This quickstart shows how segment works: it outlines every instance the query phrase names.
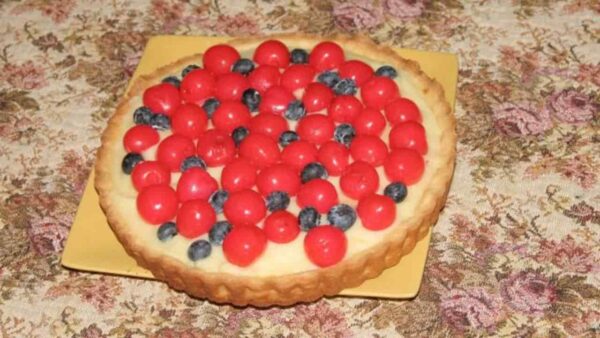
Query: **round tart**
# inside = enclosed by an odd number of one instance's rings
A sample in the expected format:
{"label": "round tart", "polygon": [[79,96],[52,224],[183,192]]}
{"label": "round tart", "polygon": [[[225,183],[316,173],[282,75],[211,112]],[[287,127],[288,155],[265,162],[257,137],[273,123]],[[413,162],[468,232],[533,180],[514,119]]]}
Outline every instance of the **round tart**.
{"label": "round tart", "polygon": [[456,137],[455,122],[441,86],[422,72],[417,63],[402,58],[393,51],[361,37],[337,37],[329,39],[295,35],[237,39],[211,47],[202,54],[186,57],[137,80],[123,99],[104,132],[96,166],[96,187],[109,224],[128,253],[142,266],[175,289],[216,302],[256,306],[287,305],[333,295],[346,288],[355,287],[399,262],[429,230],[444,205],[454,167]]}

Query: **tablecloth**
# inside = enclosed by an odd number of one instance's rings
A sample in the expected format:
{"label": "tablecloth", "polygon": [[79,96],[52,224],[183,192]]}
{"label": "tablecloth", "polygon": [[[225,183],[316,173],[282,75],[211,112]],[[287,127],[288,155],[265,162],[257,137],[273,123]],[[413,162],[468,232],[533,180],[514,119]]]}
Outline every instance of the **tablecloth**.
{"label": "tablecloth", "polygon": [[[56,337],[151,336],[156,337],[295,336],[331,337],[404,336],[482,336],[591,337],[600,335],[600,4],[593,0],[543,1],[380,0],[376,1],[179,1],[175,0],[123,1],[28,0],[0,2],[0,337]],[[99,143],[99,136],[133,72],[148,38],[156,34],[211,35],[258,35],[278,32],[303,32],[315,34],[362,33],[379,42],[400,47],[457,53],[460,62],[457,104],[458,155],[456,171],[446,207],[435,227],[421,291],[414,300],[402,301],[336,297],[287,308],[255,309],[216,305],[172,291],[163,283],[65,270],[59,260]]]}

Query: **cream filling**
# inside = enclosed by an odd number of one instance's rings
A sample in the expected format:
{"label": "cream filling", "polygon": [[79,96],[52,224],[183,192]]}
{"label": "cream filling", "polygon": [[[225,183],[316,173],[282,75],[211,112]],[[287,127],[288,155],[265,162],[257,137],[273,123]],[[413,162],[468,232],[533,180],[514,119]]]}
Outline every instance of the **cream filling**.
{"label": "cream filling", "polygon": [[[208,239],[208,234],[190,240],[179,235],[165,242],[158,241],[156,234],[158,227],[147,223],[140,218],[136,206],[136,192],[131,182],[130,176],[122,173],[119,163],[126,153],[121,144],[116,144],[113,168],[113,180],[115,187],[110,196],[121,217],[128,220],[127,224],[142,243],[155,249],[158,253],[171,256],[187,265],[199,268],[206,271],[228,273],[239,275],[266,276],[290,274],[318,269],[307,257],[304,251],[303,242],[306,233],[302,231],[296,239],[289,243],[279,244],[269,241],[263,254],[249,266],[242,268],[227,262],[220,246],[213,246],[211,255],[205,259],[194,262],[187,257],[187,250],[192,241],[199,239]],[[441,139],[440,130],[424,98],[406,74],[400,73],[396,79],[401,95],[414,101],[421,110],[429,148],[425,160],[426,165],[424,174],[420,181],[408,187],[407,199],[397,205],[397,215],[395,223],[386,229],[378,231],[374,231],[364,228],[360,219],[346,232],[348,243],[346,258],[350,257],[370,248],[380,242],[391,232],[403,226],[412,215],[433,177],[433,173],[442,165],[437,159],[439,154]],[[345,203],[355,208],[358,202],[346,197],[339,187],[339,177],[329,177],[329,181],[337,187],[340,203]],[[379,194],[389,182],[383,170],[383,165],[376,168],[380,178]],[[132,118],[128,118],[121,126],[119,140],[133,124]],[[143,153],[144,159],[154,159],[156,150],[156,145]],[[297,215],[300,210],[293,196],[288,210]],[[212,176],[219,180],[222,167],[207,169]],[[388,124],[381,137],[387,145],[390,128]],[[142,106],[141,97],[133,98],[131,107]],[[173,173],[171,185],[175,189],[180,173]],[[382,65],[375,62],[367,62],[375,69]],[[321,215],[321,224],[327,223],[326,215]],[[167,137],[171,132],[161,133],[161,139]],[[295,122],[290,121],[290,129],[295,130]],[[221,220],[225,217],[220,214],[217,219]],[[296,92],[296,96],[301,96],[302,92]],[[349,55],[349,59],[358,57]]]}

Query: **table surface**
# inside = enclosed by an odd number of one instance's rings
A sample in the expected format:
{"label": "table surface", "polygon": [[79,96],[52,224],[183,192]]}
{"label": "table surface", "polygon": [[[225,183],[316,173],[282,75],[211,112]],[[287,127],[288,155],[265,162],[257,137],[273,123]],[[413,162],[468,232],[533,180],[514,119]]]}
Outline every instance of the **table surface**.
{"label": "table surface", "polygon": [[[600,7],[596,1],[456,1],[394,0],[331,2],[311,0],[285,3],[273,1],[216,1],[188,2],[172,0],[136,1],[30,1],[0,1],[0,257],[0,337],[125,336],[189,337],[212,336],[424,336],[600,336],[600,58]],[[457,168],[447,205],[435,228],[420,294],[411,302],[339,297],[287,308],[256,309],[221,306],[190,298],[157,282],[69,271],[60,267],[60,256],[99,144],[99,136],[137,64],[148,37],[159,34],[208,35],[268,34],[276,32],[304,32],[317,34],[362,33],[382,43],[400,47],[457,53],[460,65],[456,111],[459,138]]]}

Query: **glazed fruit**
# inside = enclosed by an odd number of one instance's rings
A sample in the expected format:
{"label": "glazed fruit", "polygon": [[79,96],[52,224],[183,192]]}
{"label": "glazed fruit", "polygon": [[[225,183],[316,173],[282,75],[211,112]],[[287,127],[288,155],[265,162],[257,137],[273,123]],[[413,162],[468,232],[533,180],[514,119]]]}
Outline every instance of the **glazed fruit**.
{"label": "glazed fruit", "polygon": [[216,75],[224,74],[230,72],[234,64],[240,59],[240,55],[238,51],[234,48],[228,45],[224,44],[218,44],[209,48],[204,52],[202,60],[204,68],[210,71]]}
{"label": "glazed fruit", "polygon": [[294,168],[285,164],[276,164],[265,168],[260,171],[255,182],[260,193],[266,196],[275,191],[281,191],[285,192],[291,196],[295,196],[300,188],[301,184],[300,178]]}
{"label": "glazed fruit", "polygon": [[243,75],[239,73],[232,72],[230,73],[226,73],[218,76],[216,80],[214,94],[216,98],[222,101],[227,100],[239,101],[242,97],[242,95],[249,87],[249,83],[247,79]]}
{"label": "glazed fruit", "polygon": [[422,122],[422,117],[420,111],[418,107],[412,100],[405,98],[397,98],[386,105],[384,111],[385,111],[385,115],[390,124],[393,126],[401,122],[411,121]]}
{"label": "glazed fruit", "polygon": [[388,65],[385,65],[380,67],[375,71],[375,75],[378,76],[382,76],[387,77],[392,79],[397,78],[398,74],[397,70],[393,67]]}
{"label": "glazed fruit", "polygon": [[248,127],[251,117],[249,110],[244,104],[238,101],[222,101],[220,105],[214,113],[212,120],[215,128],[229,134],[236,128],[242,126]]}
{"label": "glazed fruit", "polygon": [[180,84],[180,79],[175,76],[167,76],[161,80],[161,83],[165,83],[170,84],[176,87],[177,88],[179,88]]}
{"label": "glazed fruit", "polygon": [[262,65],[256,68],[248,77],[249,84],[251,88],[258,90],[262,95],[270,88],[279,84],[281,74],[278,68],[273,66]]}
{"label": "glazed fruit", "polygon": [[223,212],[223,207],[225,202],[228,198],[229,194],[226,190],[217,190],[212,193],[209,198],[209,202],[213,208],[215,212],[215,213],[219,214]]}
{"label": "glazed fruit", "polygon": [[160,241],[165,242],[171,239],[176,236],[178,232],[177,231],[176,225],[174,222],[170,221],[171,222],[166,222],[160,225],[157,231],[157,237]]}
{"label": "glazed fruit", "polygon": [[281,154],[281,158],[283,162],[291,166],[297,170],[300,170],[305,167],[308,163],[316,161],[318,152],[316,147],[312,144],[306,141],[301,139],[290,144],[284,148]]}
{"label": "glazed fruit", "polygon": [[259,112],[264,114],[271,113],[269,114],[283,115],[288,108],[289,104],[295,99],[292,93],[283,87],[279,86],[273,86],[268,89],[263,95],[260,102],[259,107]]}
{"label": "glazed fruit", "polygon": [[128,130],[125,134],[123,140],[123,144],[126,151],[129,152],[141,153],[159,142],[160,137],[157,131],[150,126],[146,125],[136,125]]}
{"label": "glazed fruit", "polygon": [[411,149],[401,148],[391,151],[384,163],[384,170],[387,177],[390,181],[399,181],[404,182],[407,186],[416,183],[422,176],[425,168],[425,164],[422,156],[416,151]]}
{"label": "glazed fruit", "polygon": [[257,133],[250,133],[241,143],[239,147],[239,155],[247,160],[259,169],[270,166],[278,161],[280,156],[279,149],[277,142],[268,136]]}
{"label": "glazed fruit", "polygon": [[232,160],[235,154],[235,144],[233,140],[226,132],[218,130],[212,129],[207,131],[198,138],[197,154],[204,160],[207,166],[212,167],[220,166],[227,163]]}
{"label": "glazed fruit", "polygon": [[225,165],[221,174],[221,185],[226,191],[233,192],[252,188],[255,184],[257,175],[257,169],[247,160],[242,158],[238,158]]}
{"label": "glazed fruit", "polygon": [[211,255],[212,249],[212,245],[207,241],[202,239],[193,242],[189,247],[187,252],[188,258],[192,261],[197,261],[206,258]]}
{"label": "glazed fruit", "polygon": [[331,103],[328,109],[328,116],[330,116],[334,122],[346,123],[350,123],[356,119],[360,114],[363,109],[362,103],[354,96],[344,95],[335,97]]}
{"label": "glazed fruit", "polygon": [[190,64],[185,67],[184,68],[181,73],[181,77],[183,78],[192,71],[200,68],[198,65],[194,64]]}
{"label": "glazed fruit", "polygon": [[138,212],[145,221],[151,224],[161,224],[174,218],[177,212],[178,203],[175,191],[167,185],[154,185],[145,187],[137,196],[136,203]]}
{"label": "glazed fruit", "polygon": [[146,89],[143,95],[143,102],[144,106],[148,107],[152,112],[164,114],[168,116],[174,112],[181,103],[180,93],[179,89],[172,85],[167,83],[162,83]]}
{"label": "glazed fruit", "polygon": [[318,179],[316,178],[324,179],[328,179],[328,173],[324,166],[317,162],[311,162],[304,167],[301,173],[301,180],[303,184],[313,179]]}
{"label": "glazed fruit", "polygon": [[350,146],[350,152],[353,158],[357,161],[363,161],[375,167],[382,165],[388,154],[388,150],[386,145],[379,137],[370,135],[359,135],[354,138]]}
{"label": "glazed fruit", "polygon": [[312,262],[316,265],[323,268],[331,266],[342,260],[346,253],[347,249],[347,240],[343,231],[336,227],[329,225],[325,225],[310,229],[304,240],[304,248],[308,258]]}
{"label": "glazed fruit", "polygon": [[309,57],[309,64],[313,67],[318,71],[322,71],[339,68],[339,66],[343,63],[345,58],[343,49],[335,42],[328,41],[324,41],[316,45],[312,50]]}
{"label": "glazed fruit", "polygon": [[376,109],[381,109],[389,103],[400,96],[399,90],[397,84],[389,78],[385,77],[374,77],[362,86],[361,91],[361,96],[364,106]]}
{"label": "glazed fruit", "polygon": [[242,103],[244,103],[250,112],[257,112],[261,99],[261,95],[256,89],[250,88],[244,91],[242,95]]}
{"label": "glazed fruit", "polygon": [[282,244],[290,242],[296,238],[299,234],[300,230],[297,217],[293,214],[285,210],[281,210],[272,213],[265,219],[263,229],[267,239],[273,242]]}
{"label": "glazed fruit", "polygon": [[407,196],[407,188],[405,184],[401,182],[393,182],[391,183],[385,187],[384,191],[384,195],[391,198],[395,203],[399,203],[403,201]]}
{"label": "glazed fruit", "polygon": [[140,107],[139,107],[134,111],[133,115],[133,119],[135,124],[150,124],[150,120],[153,115],[154,115],[150,109],[144,106]]}
{"label": "glazed fruit", "polygon": [[355,210],[350,206],[346,204],[338,204],[330,209],[327,215],[327,219],[331,225],[339,228],[344,231],[346,231],[353,226],[356,221],[357,217]]}
{"label": "glazed fruit", "polygon": [[299,136],[298,135],[295,131],[288,130],[281,133],[281,134],[279,138],[279,143],[281,147],[285,147],[289,145],[291,143],[299,140]]}
{"label": "glazed fruit", "polygon": [[169,116],[162,114],[154,114],[150,117],[150,121],[149,124],[155,129],[160,131],[164,131],[170,129],[170,120]]}
{"label": "glazed fruit", "polygon": [[203,69],[194,69],[185,76],[182,81],[180,86],[181,98],[187,102],[202,105],[206,99],[212,97],[213,95],[215,83],[215,77],[210,71]]}
{"label": "glazed fruit", "polygon": [[278,141],[281,134],[290,128],[289,127],[287,120],[283,117],[279,115],[269,114],[259,114],[251,118],[248,129],[249,128],[250,132],[263,134],[270,137],[275,141]]}
{"label": "glazed fruit", "polygon": [[320,213],[325,213],[329,211],[329,209],[338,203],[338,197],[337,192],[333,184],[326,180],[322,179],[314,179],[302,185],[298,193],[297,202],[300,207],[312,206]]}
{"label": "glazed fruit", "polygon": [[232,264],[242,267],[250,266],[264,251],[267,245],[267,238],[263,231],[254,225],[245,225],[243,226],[234,226],[230,233],[225,238],[223,242],[223,251],[226,258]]}
{"label": "glazed fruit", "polygon": [[359,60],[350,60],[343,63],[339,68],[339,74],[341,78],[348,78],[353,80],[356,84],[359,88],[373,76],[373,71],[372,67],[365,63]]}
{"label": "glazed fruit", "polygon": [[307,231],[314,227],[319,225],[321,216],[317,210],[313,207],[305,207],[299,212],[298,217],[298,222],[299,226],[302,231]]}
{"label": "glazed fruit", "polygon": [[334,93],[330,88],[323,84],[318,82],[314,82],[309,84],[306,88],[303,96],[302,101],[307,113],[316,112],[328,108],[330,104],[334,97]]}
{"label": "glazed fruit", "polygon": [[285,118],[286,118],[290,120],[297,121],[304,117],[306,114],[306,110],[302,101],[298,100],[292,100],[294,101],[290,102],[285,112],[284,113]]}
{"label": "glazed fruit", "polygon": [[153,185],[169,185],[171,178],[170,170],[163,164],[157,161],[143,161],[134,167],[131,176],[133,185],[138,192],[144,189],[145,187]]}
{"label": "glazed fruit", "polygon": [[121,164],[122,171],[126,174],[131,174],[135,167],[144,160],[141,154],[135,153],[127,153],[124,157]]}
{"label": "glazed fruit", "polygon": [[289,51],[286,45],[281,42],[277,40],[267,40],[259,45],[255,50],[253,58],[255,62],[261,65],[267,65],[276,67],[283,68],[287,67],[289,63],[290,57]]}
{"label": "glazed fruit", "polygon": [[246,76],[254,70],[255,66],[253,61],[249,59],[243,58],[242,58],[235,62],[233,66],[231,71],[234,72],[239,73],[245,76]]}
{"label": "glazed fruit", "polygon": [[240,146],[238,145],[249,135],[250,131],[249,129],[243,126],[239,126],[232,131],[231,135],[234,142],[236,146]]}
{"label": "glazed fruit", "polygon": [[333,92],[337,95],[352,96],[356,94],[358,90],[356,83],[352,80],[353,79],[343,78],[337,82],[332,88]]}
{"label": "glazed fruit", "polygon": [[384,116],[378,110],[371,108],[364,108],[352,122],[354,128],[357,135],[369,135],[380,136],[384,129],[386,125],[386,120]]}
{"label": "glazed fruit", "polygon": [[198,138],[206,129],[208,122],[208,118],[205,112],[201,108],[196,105],[187,103],[179,106],[172,116],[171,119],[171,125],[173,133],[182,135],[194,140]]}
{"label": "glazed fruit", "polygon": [[347,166],[349,162],[350,153],[347,147],[337,142],[333,141],[329,141],[322,145],[319,149],[317,157],[318,161],[325,167],[329,175],[333,176],[337,176],[341,175],[344,170]]}
{"label": "glazed fruit", "polygon": [[296,131],[301,139],[316,144],[322,144],[332,139],[334,133],[335,127],[334,123],[328,116],[320,114],[313,114],[307,116],[300,120],[296,127]]}
{"label": "glazed fruit", "polygon": [[298,48],[294,48],[290,53],[290,61],[294,64],[303,64],[308,63],[309,55],[307,51],[303,49]]}
{"label": "glazed fruit", "polygon": [[330,88],[333,88],[341,79],[338,72],[334,71],[324,71],[317,76],[317,81],[324,84]]}
{"label": "glazed fruit", "polygon": [[273,191],[267,196],[266,201],[267,209],[271,212],[279,211],[280,210],[286,210],[289,205],[290,201],[290,197],[286,192],[280,191]]}
{"label": "glazed fruit", "polygon": [[335,128],[334,135],[334,139],[347,147],[349,147],[353,140],[356,134],[355,130],[351,124],[344,123],[339,125]]}
{"label": "glazed fruit", "polygon": [[187,238],[196,238],[208,232],[216,221],[216,215],[213,209],[207,201],[195,199],[197,200],[190,200],[182,203],[177,213],[176,222],[178,233]]}
{"label": "glazed fruit", "polygon": [[204,170],[200,168],[191,168],[182,174],[177,184],[177,195],[180,202],[183,202],[195,199],[207,200],[218,188],[218,183],[213,177]]}
{"label": "glazed fruit", "polygon": [[180,166],[180,172],[184,172],[191,168],[197,167],[202,169],[206,169],[206,164],[202,159],[195,155],[187,157],[183,160]]}
{"label": "glazed fruit", "polygon": [[405,148],[416,150],[421,154],[424,155],[428,152],[428,145],[426,139],[425,130],[420,123],[413,121],[408,121],[406,122],[401,122],[395,125],[390,132],[389,137],[389,144],[392,149]]}
{"label": "glazed fruit", "polygon": [[313,67],[305,64],[294,64],[287,68],[283,73],[281,77],[280,84],[285,88],[292,92],[298,89],[304,88],[310,83],[311,83],[316,73]]}
{"label": "glazed fruit", "polygon": [[353,199],[358,200],[367,195],[374,193],[379,188],[379,177],[376,170],[372,166],[365,162],[360,161],[356,161],[346,168],[340,178],[340,187],[345,195]]}
{"label": "glazed fruit", "polygon": [[233,229],[232,224],[226,221],[217,221],[212,227],[209,232],[209,240],[212,245],[222,245],[223,242],[228,233]]}
{"label": "glazed fruit", "polygon": [[373,194],[361,198],[357,206],[357,212],[361,220],[364,227],[370,230],[382,230],[392,225],[396,217],[396,207],[394,201],[390,198],[386,196]]}
{"label": "glazed fruit", "polygon": [[233,225],[256,224],[266,216],[266,207],[265,202],[260,194],[253,190],[246,189],[230,193],[229,197],[225,203],[223,209],[225,216]]}
{"label": "glazed fruit", "polygon": [[158,161],[164,164],[173,172],[179,172],[182,161],[186,158],[195,154],[195,147],[193,142],[190,138],[176,134],[172,134],[163,140],[158,146],[156,154],[156,157]]}
{"label": "glazed fruit", "polygon": [[206,114],[208,118],[212,118],[213,115],[216,110],[219,106],[220,105],[220,101],[218,99],[214,98],[208,98],[202,105],[202,107]]}

